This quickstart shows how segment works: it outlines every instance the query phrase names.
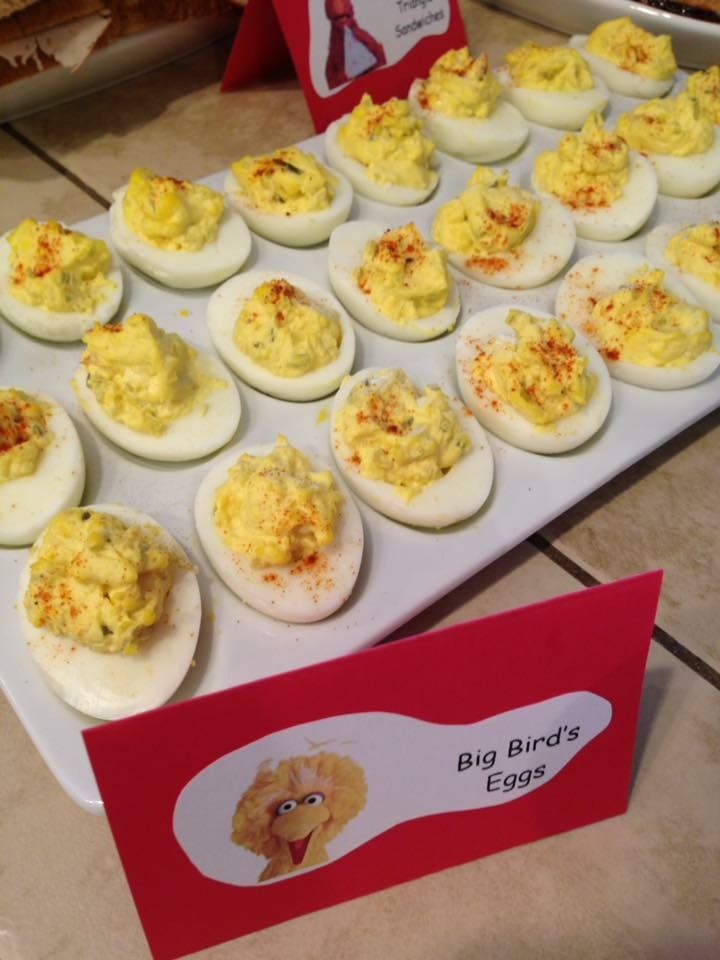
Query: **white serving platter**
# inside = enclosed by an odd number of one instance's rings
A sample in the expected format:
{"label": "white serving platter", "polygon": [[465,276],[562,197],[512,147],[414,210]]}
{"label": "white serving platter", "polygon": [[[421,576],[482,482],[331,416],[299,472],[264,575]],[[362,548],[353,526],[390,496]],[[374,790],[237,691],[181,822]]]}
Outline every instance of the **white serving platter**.
{"label": "white serving platter", "polygon": [[[177,538],[198,566],[204,617],[195,663],[173,702],[344,655],[370,646],[636,461],[720,405],[720,373],[694,388],[657,393],[613,381],[613,407],[603,431],[579,450],[553,458],[527,453],[492,439],[496,469],[493,492],[482,511],[471,520],[439,533],[400,526],[359,503],[365,525],[366,549],[358,584],[349,603],[328,621],[298,627],[274,621],[247,608],[214,576],[193,530],[192,508],[195,492],[212,459],[182,466],[156,464],[127,455],[100,436],[85,418],[69,385],[82,352],[82,345],[55,346],[28,338],[6,323],[0,323],[0,384],[45,391],[65,405],[79,430],[86,456],[88,479],[83,503],[122,501],[151,515]],[[15,603],[19,573],[28,556],[28,549],[0,549],[0,617],[5,625],[0,654],[0,682],[25,728],[63,788],[86,809],[99,812],[104,808],[80,735],[93,722],[55,698],[32,662],[16,625]],[[282,431],[294,443],[331,461],[328,418],[330,398],[305,404],[272,399],[240,383],[244,415],[231,447],[270,442]],[[456,393],[453,369],[454,333],[428,343],[404,343],[385,338],[356,325],[358,347],[354,370],[370,365],[403,366],[419,384],[435,382]],[[212,348],[205,324],[205,307],[211,291],[173,292],[146,280],[127,266],[124,312],[142,311],[199,346]],[[398,225],[414,220],[427,237],[437,207],[463,190],[473,166],[440,155],[440,185],[433,198],[416,208],[392,208],[356,197],[352,215]],[[285,248],[253,236],[253,250],[246,268],[279,267],[327,285],[326,245],[304,250]],[[718,193],[694,202],[661,198],[651,221],[642,234],[617,246],[580,241],[575,258],[604,249],[643,251],[645,231],[666,220],[694,221],[718,216]],[[460,324],[478,309],[504,301],[552,310],[559,280],[530,291],[502,291],[459,277],[463,305]],[[554,146],[563,133],[532,125],[529,145],[508,164],[512,181],[529,187],[532,159],[539,150]],[[76,225],[87,233],[108,239],[108,217],[104,214]],[[631,108],[636,102],[615,97],[611,115]],[[300,145],[322,158],[321,136]],[[204,181],[222,190],[223,171]],[[159,173],[182,176],[181,164]]]}

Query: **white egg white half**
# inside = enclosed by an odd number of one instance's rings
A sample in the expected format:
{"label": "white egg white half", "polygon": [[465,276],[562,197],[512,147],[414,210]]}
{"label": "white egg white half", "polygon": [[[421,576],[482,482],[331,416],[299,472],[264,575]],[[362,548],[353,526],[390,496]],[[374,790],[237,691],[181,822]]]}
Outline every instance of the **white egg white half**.
{"label": "white egg white half", "polygon": [[85,465],[82,447],[74,425],[64,408],[49,396],[39,393],[32,395],[50,406],[47,427],[52,434],[52,441],[42,452],[33,474],[0,483],[0,546],[20,546],[32,543],[57,513],[80,502],[85,484]]}
{"label": "white egg white half", "polygon": [[352,221],[338,227],[331,235],[328,250],[328,271],[332,288],[353,317],[368,328],[380,334],[397,340],[418,342],[431,339],[453,328],[459,315],[461,303],[457,287],[451,275],[448,301],[445,307],[430,315],[406,322],[398,322],[381,312],[367,294],[363,292],[354,279],[355,272],[361,264],[365,247],[369,241],[379,239],[387,227],[383,223],[372,221]]}
{"label": "white egg white half", "polygon": [[[613,294],[620,289],[639,268],[652,265],[644,258],[633,254],[599,254],[580,259],[565,275],[558,291],[555,307],[555,315],[582,333],[602,352],[592,315],[593,305],[600,299]],[[720,365],[720,328],[710,322],[713,346],[684,367],[654,367],[603,357],[613,378],[642,387],[666,390],[688,387],[707,379]],[[665,275],[665,288],[678,297],[696,305],[689,290],[670,275]]]}
{"label": "white egg white half", "polygon": [[436,529],[444,528],[476,514],[485,502],[492,489],[494,466],[492,451],[483,429],[463,404],[455,397],[448,397],[464,431],[470,436],[472,447],[442,478],[429,485],[409,501],[405,500],[393,485],[385,481],[370,479],[362,475],[354,461],[353,452],[347,444],[338,426],[338,415],[356,384],[368,380],[381,385],[391,371],[385,368],[371,367],[360,371],[343,382],[334,400],[331,415],[331,439],[334,458],[339,470],[354,492],[376,511],[394,520],[413,526]]}
{"label": "white egg white half", "polygon": [[[292,401],[304,401],[318,399],[334,392],[352,367],[355,353],[355,335],[352,322],[341,305],[329,291],[307,279],[284,271],[252,271],[230,279],[213,293],[208,303],[207,314],[208,328],[215,347],[228,365],[241,379],[261,391],[277,398]],[[332,362],[298,377],[279,376],[256,362],[235,344],[234,333],[236,321],[245,303],[260,284],[273,279],[283,279],[302,291],[323,310],[336,312],[341,326],[342,336],[338,356]]]}
{"label": "white egg white half", "polygon": [[[196,574],[190,566],[177,567],[161,620],[149,630],[139,652],[134,655],[110,654],[97,652],[72,640],[31,624],[25,611],[24,598],[30,579],[31,551],[29,560],[20,577],[17,608],[23,635],[30,654],[57,695],[72,707],[86,715],[107,720],[118,719],[160,706],[169,699],[182,682],[191,664],[197,642],[201,616],[201,600]],[[187,559],[177,542],[150,517],[123,505],[113,504],[95,504],[87,509],[117,516],[127,524],[149,524],[160,530],[165,545]]]}
{"label": "white egg white half", "polygon": [[649,78],[619,66],[609,60],[589,52],[585,47],[589,35],[573,35],[568,42],[570,46],[578,50],[586,61],[592,73],[597,77],[601,78],[612,92],[626,96],[643,99],[660,98],[671,89],[675,81],[675,75],[663,80]]}
{"label": "white egg white half", "polygon": [[[629,237],[639,230],[649,217],[656,203],[658,191],[657,177],[651,163],[644,157],[634,151],[630,151],[630,175],[620,197],[607,206],[590,208],[565,206],[574,221],[578,237],[603,241],[619,241]],[[540,187],[533,172],[532,183],[533,189],[539,194],[549,196],[555,195],[545,193]]]}
{"label": "white egg white half", "polygon": [[[551,454],[566,452],[583,444],[600,429],[610,410],[612,394],[610,377],[602,358],[592,345],[582,334],[576,333],[573,344],[580,354],[588,359],[587,372],[596,377],[595,388],[587,405],[575,413],[548,425],[539,426],[524,417],[487,387],[479,388],[473,379],[472,372],[477,348],[490,349],[494,341],[516,341],[516,333],[506,323],[507,315],[514,305],[498,305],[481,311],[473,316],[463,325],[456,342],[456,369],[460,393],[464,401],[484,427],[512,445],[532,452]],[[526,312],[542,321],[550,320],[552,315],[534,308],[522,307]]]}
{"label": "white egg white half", "polygon": [[720,290],[708,282],[688,271],[680,268],[668,258],[665,253],[666,247],[673,236],[692,225],[688,223],[665,223],[658,226],[649,232],[646,238],[646,255],[650,261],[656,264],[684,285],[700,305],[708,312],[715,323],[720,323]]}
{"label": "white egg white half", "polygon": [[87,368],[81,364],[72,381],[82,409],[96,428],[115,444],[131,453],[151,460],[175,462],[188,461],[203,457],[221,448],[232,438],[239,424],[241,409],[240,396],[234,382],[221,362],[211,354],[199,351],[202,373],[223,381],[225,385],[214,390],[207,396],[205,404],[172,422],[164,433],[158,436],[136,430],[113,418],[103,409],[89,385]]}
{"label": "white egg white half", "polygon": [[677,156],[649,152],[645,155],[655,168],[658,180],[659,193],[667,196],[683,198],[695,198],[703,196],[720,183],[720,137],[717,132],[720,128],[716,125],[713,143],[709,150],[702,153],[691,154],[686,156]]}
{"label": "white egg white half", "polygon": [[347,115],[333,122],[327,127],[324,138],[326,156],[331,166],[344,174],[358,193],[370,199],[396,206],[410,206],[420,204],[429,197],[436,187],[439,179],[438,171],[432,170],[428,188],[416,188],[393,183],[379,183],[368,176],[364,165],[346,154],[337,141],[338,132],[348,119]]}
{"label": "white egg white half", "polygon": [[490,163],[506,158],[518,151],[525,143],[529,134],[528,124],[518,109],[511,104],[500,100],[491,115],[484,119],[477,119],[449,116],[422,106],[419,99],[424,81],[417,78],[411,86],[408,96],[412,109],[422,122],[428,135],[440,150],[464,160],[475,163]]}
{"label": "white egg white half", "polygon": [[[196,530],[203,548],[215,571],[232,591],[251,607],[275,619],[293,623],[308,623],[327,618],[344,604],[351,594],[361,566],[363,547],[363,524],[357,507],[343,484],[337,482],[345,500],[336,526],[334,542],[317,553],[314,563],[300,561],[287,565],[255,567],[245,555],[231,550],[220,536],[214,520],[215,502],[218,489],[226,482],[229,469],[244,452],[254,456],[267,456],[273,448],[272,444],[238,450],[214,464],[201,483],[196,496],[194,510]],[[325,463],[310,455],[314,470],[330,469]]]}
{"label": "white egg white half", "polygon": [[217,284],[238,271],[246,261],[251,249],[251,235],[242,217],[226,205],[218,226],[216,238],[196,251],[175,251],[162,249],[144,240],[135,233],[127,222],[124,213],[123,202],[127,189],[126,185],[115,192],[110,210],[110,226],[112,240],[123,257],[139,270],[166,286],[179,289],[195,289]]}
{"label": "white egg white half", "polygon": [[113,265],[107,276],[114,285],[93,311],[87,313],[71,311],[66,312],[50,311],[41,307],[28,305],[18,300],[11,292],[11,281],[12,273],[10,265],[11,248],[6,235],[0,238],[0,313],[15,326],[34,337],[55,342],[69,342],[81,339],[84,334],[98,324],[104,324],[111,320],[119,308],[123,292],[123,282],[122,273],[113,260]]}
{"label": "white egg white half", "polygon": [[576,229],[572,216],[558,200],[546,195],[542,195],[537,219],[534,228],[521,244],[510,251],[490,254],[486,257],[474,257],[468,258],[448,250],[448,260],[452,265],[472,278],[493,286],[510,289],[526,289],[539,286],[551,280],[566,266],[574,251],[576,239]]}
{"label": "white egg white half", "polygon": [[350,214],[353,200],[353,190],[346,177],[336,170],[327,170],[338,181],[330,204],[326,209],[304,213],[278,214],[264,211],[256,207],[239,188],[238,182],[231,171],[227,173],[225,181],[225,191],[230,201],[240,213],[254,232],[279,244],[292,247],[305,247],[324,242],[336,226],[346,220]]}
{"label": "white egg white half", "polygon": [[545,126],[568,130],[579,130],[592,111],[602,111],[609,102],[609,92],[603,80],[594,76],[594,88],[582,91],[565,91],[540,90],[521,87],[514,83],[508,67],[503,65],[495,69],[496,75],[503,87],[504,95],[523,115],[526,119]]}

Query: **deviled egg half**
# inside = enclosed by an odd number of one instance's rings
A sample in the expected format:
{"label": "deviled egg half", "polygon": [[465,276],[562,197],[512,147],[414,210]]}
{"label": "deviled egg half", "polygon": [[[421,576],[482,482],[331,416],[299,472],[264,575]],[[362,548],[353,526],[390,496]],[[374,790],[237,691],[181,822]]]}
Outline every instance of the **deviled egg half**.
{"label": "deviled egg half", "polygon": [[609,412],[612,392],[609,374],[601,356],[586,338],[567,325],[559,323],[552,315],[535,309],[500,305],[480,311],[464,324],[456,343],[456,370],[461,396],[483,426],[510,444],[532,452],[554,454],[569,451],[584,443],[600,429]]}
{"label": "deviled egg half", "polygon": [[702,307],[709,312],[711,318],[716,324],[720,323],[720,220],[694,224],[670,223],[660,224],[646,236],[646,257],[683,284]]}
{"label": "deviled egg half", "polygon": [[69,229],[56,221],[39,222],[28,218],[14,230],[0,238],[0,312],[7,320],[26,333],[43,340],[62,342],[78,340],[95,325],[107,323],[119,309],[123,290],[122,274],[115,264],[111,251],[103,241]]}
{"label": "deviled egg half", "polygon": [[353,190],[345,176],[324,166],[311,154],[296,147],[288,147],[263,156],[246,156],[232,164],[225,181],[225,190],[230,201],[241,214],[254,232],[279,244],[292,247],[304,247],[320,243],[327,239],[334,227],[348,219],[353,201]]}
{"label": "deviled egg half", "polygon": [[428,244],[413,222],[397,229],[386,229],[382,223],[374,221],[352,221],[337,227],[331,236],[328,251],[328,271],[332,287],[352,316],[366,327],[382,335],[405,341],[421,341],[431,339],[453,328],[460,312],[460,297],[454,279],[448,270],[444,251]]}
{"label": "deviled egg half", "polygon": [[0,388],[0,546],[17,546],[32,543],[56,513],[79,503],[84,489],[85,469],[83,450],[73,423],[64,408],[49,396],[41,393],[30,394],[14,388]]}
{"label": "deviled egg half", "polygon": [[294,447],[281,434],[274,445],[253,446],[222,459],[213,466],[200,485],[195,500],[195,521],[198,537],[214,569],[230,589],[248,605],[273,618],[294,623],[314,622],[330,616],[349,599],[360,569],[363,549],[363,526],[357,506],[326,464]]}
{"label": "deviled egg half", "polygon": [[591,112],[603,110],[609,101],[608,89],[603,80],[592,74],[587,64],[576,50],[563,46],[542,47],[532,42],[527,42],[506,54],[507,64],[496,69],[495,73],[503,87],[504,96],[529,120],[545,126],[570,130],[579,130]]}
{"label": "deviled egg half", "polygon": [[462,194],[440,207],[433,223],[432,234],[434,241],[446,250],[451,264],[474,279],[502,288],[523,289],[542,285],[558,274],[570,260],[575,247],[576,231],[572,216],[558,200],[549,196],[539,196],[509,183],[507,170],[500,175],[488,167],[478,167]]}
{"label": "deviled egg half", "polygon": [[348,114],[331,123],[325,133],[325,154],[332,167],[344,173],[356,191],[367,198],[392,205],[403,206],[417,205],[427,199],[437,186],[439,175],[433,167],[434,143],[423,134],[421,123],[412,112],[408,101],[395,98],[375,105],[369,94],[364,94],[359,104]]}
{"label": "deviled egg half", "polygon": [[655,35],[634,24],[628,16],[602,22],[588,35],[575,35],[570,38],[569,45],[579,51],[588,64],[592,73],[601,78],[612,92],[635,98],[651,98],[663,96],[673,86],[677,72],[677,63],[673,54],[671,37],[667,35]]}
{"label": "deviled egg half", "polygon": [[558,291],[555,310],[557,317],[583,333],[597,348],[606,361],[611,377],[642,387],[665,390],[688,387],[707,379],[720,367],[720,329],[709,321],[708,313],[697,304],[683,285],[639,256],[627,254],[593,255],[580,260],[565,275]]}
{"label": "deviled egg half", "polygon": [[418,389],[402,369],[365,368],[343,382],[334,399],[331,416],[331,441],[336,464],[353,491],[379,513],[405,524],[427,528],[443,528],[472,516],[478,512],[490,494],[493,477],[493,455],[483,429],[463,405],[435,385]]}
{"label": "deviled egg half", "polygon": [[201,616],[200,594],[195,572],[179,544],[149,516],[117,504],[98,504],[70,509],[58,514],[37,539],[20,578],[17,609],[27,648],[52,689],[70,706],[91,717],[113,720],[160,706],[172,696],[190,668],[197,641]]}
{"label": "deviled egg half", "polygon": [[408,99],[413,110],[420,119],[431,140],[444,152],[473,163],[488,163],[503,159],[517,152],[527,140],[529,128],[525,119],[516,107],[501,99],[502,89],[498,80],[488,67],[488,59],[486,53],[474,59],[465,47],[460,49],[447,51],[433,65],[426,79],[416,78],[410,88]]}
{"label": "deviled egg half", "polygon": [[86,350],[72,383],[81,407],[95,427],[116,445],[138,456],[160,461],[186,461],[203,457],[225,445],[235,433],[240,419],[241,405],[237,388],[225,367],[213,354],[195,350],[176,334],[163,331],[149,316],[134,313],[121,324],[96,328],[85,335]]}
{"label": "deviled egg half", "polygon": [[145,168],[137,168],[132,174],[128,184],[115,192],[110,212],[111,238],[123,257],[140,271],[167,286],[180,289],[200,288],[216,284],[238,271],[246,261],[251,249],[250,233],[243,219],[226,204],[222,195],[202,184],[157,175]]}
{"label": "deviled egg half", "polygon": [[334,392],[352,367],[355,353],[355,335],[351,320],[333,295],[317,284],[302,277],[283,271],[252,271],[233,278],[217,289],[208,302],[207,323],[213,343],[223,359],[241,379],[261,391],[281,399],[295,401],[314,400]]}

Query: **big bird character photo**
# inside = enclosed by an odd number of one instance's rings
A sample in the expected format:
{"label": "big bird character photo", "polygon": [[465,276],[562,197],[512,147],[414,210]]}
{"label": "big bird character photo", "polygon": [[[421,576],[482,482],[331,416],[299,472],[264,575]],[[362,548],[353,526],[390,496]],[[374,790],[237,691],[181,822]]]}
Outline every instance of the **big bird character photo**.
{"label": "big bird character photo", "polygon": [[253,782],[238,801],[232,822],[232,841],[269,861],[258,878],[263,881],[328,862],[327,846],[365,806],[367,794],[366,778],[362,768],[349,757],[326,752],[312,756],[303,756],[282,760],[275,767],[270,760],[261,765]]}

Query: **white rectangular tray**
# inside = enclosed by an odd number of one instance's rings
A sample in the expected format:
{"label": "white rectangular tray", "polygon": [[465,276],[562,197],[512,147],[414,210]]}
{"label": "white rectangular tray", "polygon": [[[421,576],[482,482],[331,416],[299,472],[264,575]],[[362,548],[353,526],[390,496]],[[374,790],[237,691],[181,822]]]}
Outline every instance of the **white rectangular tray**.
{"label": "white rectangular tray", "polygon": [[[484,509],[470,521],[439,533],[406,528],[361,505],[367,543],[359,582],[347,606],[324,623],[296,626],[273,621],[248,609],[213,575],[193,529],[192,506],[196,488],[209,467],[208,461],[179,466],[156,464],[122,453],[102,437],[85,420],[69,384],[81,356],[82,344],[56,346],[27,338],[5,323],[0,326],[0,384],[43,390],[63,403],[78,427],[87,460],[87,484],[83,503],[121,501],[147,512],[176,536],[199,568],[204,618],[195,665],[173,700],[181,700],[363,649],[386,635],[598,487],[720,404],[720,374],[691,389],[660,393],[614,382],[613,408],[604,430],[580,450],[556,457],[533,455],[492,440],[497,473],[492,494]],[[5,626],[0,652],[0,681],[11,703],[46,762],[69,795],[88,810],[102,811],[102,804],[80,733],[91,721],[65,705],[47,687],[23,645],[14,610],[19,572],[29,556],[27,549],[0,550],[0,616]],[[294,404],[269,398],[240,383],[244,411],[235,445],[272,442],[280,431],[298,446],[310,448],[331,462],[327,417],[330,400]],[[403,366],[418,383],[438,382],[454,392],[454,335],[424,344],[400,343],[358,327],[356,370],[368,365]],[[123,311],[142,311],[199,346],[210,348],[204,314],[209,292],[180,293],[166,290],[126,268],[127,291]],[[352,215],[398,225],[414,220],[427,236],[437,207],[461,191],[473,169],[468,165],[441,155],[441,181],[436,194],[420,208],[392,208],[357,198]],[[247,268],[276,266],[326,284],[326,246],[296,251],[256,238]],[[539,289],[511,294],[460,278],[463,307],[460,323],[483,306],[510,301],[552,311],[558,280]],[[650,225],[666,220],[696,220],[717,215],[717,195],[700,201],[660,200]],[[528,186],[532,155],[555,144],[562,133],[533,126],[530,146],[508,165],[512,181]],[[108,217],[101,215],[78,225],[81,230],[107,239]],[[611,246],[580,241],[576,257]],[[642,236],[611,249],[643,250]],[[302,145],[322,157],[321,136]],[[208,184],[222,190],[223,173],[206,179]],[[612,112],[632,105],[618,98]],[[181,168],[158,172],[182,175]]]}

